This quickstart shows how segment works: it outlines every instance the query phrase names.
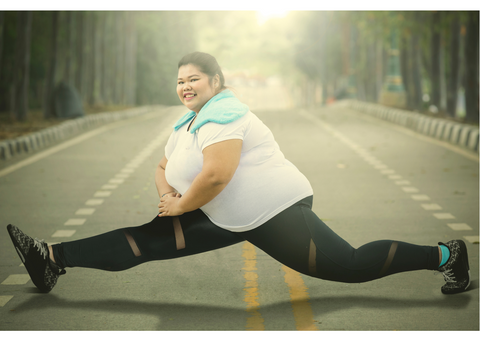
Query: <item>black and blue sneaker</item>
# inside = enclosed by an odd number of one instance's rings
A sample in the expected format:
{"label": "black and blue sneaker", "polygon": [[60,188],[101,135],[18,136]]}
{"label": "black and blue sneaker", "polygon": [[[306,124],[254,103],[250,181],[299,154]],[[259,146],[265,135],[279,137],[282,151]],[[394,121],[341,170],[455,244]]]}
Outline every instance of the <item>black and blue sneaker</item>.
{"label": "black and blue sneaker", "polygon": [[58,276],[66,273],[66,271],[57,266],[55,263],[50,260],[48,246],[43,240],[34,239],[28,236],[15,226],[8,224],[7,229],[17,252],[21,260],[28,272],[32,281],[37,287],[41,291],[46,293],[50,292],[57,282]]}
{"label": "black and blue sneaker", "polygon": [[437,269],[444,277],[446,284],[442,286],[441,290],[443,294],[454,294],[466,291],[470,284],[470,274],[467,250],[465,243],[461,240],[453,240],[446,243],[439,243],[437,244],[446,246],[450,252],[450,256],[447,263]]}

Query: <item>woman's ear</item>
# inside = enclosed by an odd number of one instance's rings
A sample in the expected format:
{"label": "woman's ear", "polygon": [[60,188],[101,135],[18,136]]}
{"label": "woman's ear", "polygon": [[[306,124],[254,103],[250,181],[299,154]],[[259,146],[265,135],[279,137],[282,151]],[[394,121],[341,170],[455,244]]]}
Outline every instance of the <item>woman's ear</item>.
{"label": "woman's ear", "polygon": [[219,88],[220,84],[220,78],[218,74],[216,74],[214,78],[214,88],[217,89]]}

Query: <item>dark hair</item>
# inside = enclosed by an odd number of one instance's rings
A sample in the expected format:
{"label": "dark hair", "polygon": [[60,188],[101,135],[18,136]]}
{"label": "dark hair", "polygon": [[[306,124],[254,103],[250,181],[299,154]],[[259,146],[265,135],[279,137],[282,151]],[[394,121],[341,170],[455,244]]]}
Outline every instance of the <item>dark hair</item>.
{"label": "dark hair", "polygon": [[199,52],[194,52],[186,55],[180,60],[178,64],[178,69],[182,66],[190,64],[194,65],[199,68],[200,71],[208,75],[210,82],[218,73],[220,80],[220,90],[226,89],[225,83],[225,79],[222,71],[216,59],[211,55],[207,53]]}

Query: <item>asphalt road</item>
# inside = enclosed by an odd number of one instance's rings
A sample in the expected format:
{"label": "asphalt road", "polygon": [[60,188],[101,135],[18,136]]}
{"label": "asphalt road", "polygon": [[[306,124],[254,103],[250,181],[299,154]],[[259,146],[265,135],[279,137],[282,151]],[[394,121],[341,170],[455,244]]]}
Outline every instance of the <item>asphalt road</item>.
{"label": "asphalt road", "polygon": [[159,110],[147,116],[111,124],[52,151],[48,150],[36,161],[9,172],[19,160],[14,160],[0,169],[0,268],[0,330],[360,330],[479,330],[478,261],[479,209],[478,156],[443,146],[434,141],[390,124],[341,107],[300,110],[259,111],[255,113],[271,128],[284,153],[310,180],[315,192],[314,212],[355,248],[373,240],[393,239],[424,245],[433,245],[453,239],[465,239],[469,251],[472,283],[468,292],[452,296],[440,294],[443,277],[429,270],[398,274],[363,284],[348,284],[329,282],[301,275],[284,267],[261,251],[246,243],[192,257],[144,264],[124,272],[109,272],[78,268],[68,269],[50,294],[40,294],[30,280],[11,243],[5,228],[8,223],[16,224],[27,233],[51,243],[79,239],[122,227],[142,225],[156,215],[158,199],[154,182],[154,170],[161,157],[172,123],[186,110],[174,107]]}

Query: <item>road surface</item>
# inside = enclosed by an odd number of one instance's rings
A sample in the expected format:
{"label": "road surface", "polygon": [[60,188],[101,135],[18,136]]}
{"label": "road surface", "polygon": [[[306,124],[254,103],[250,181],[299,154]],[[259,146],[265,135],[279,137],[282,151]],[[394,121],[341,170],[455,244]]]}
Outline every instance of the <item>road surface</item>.
{"label": "road surface", "polygon": [[241,243],[224,249],[186,258],[144,264],[124,272],[109,272],[78,268],[68,269],[50,294],[40,294],[31,282],[12,245],[5,228],[8,223],[17,225],[30,235],[55,243],[83,238],[122,227],[141,225],[156,216],[158,200],[154,182],[154,170],[160,159],[173,122],[186,111],[181,106],[156,110],[148,115],[107,125],[46,150],[31,163],[31,156],[24,158],[22,166],[14,169],[18,159],[5,163],[0,173],[0,330],[351,330],[479,330],[478,261],[479,210],[478,193],[478,156],[446,148],[432,140],[385,122],[342,107],[289,110],[261,110],[256,113],[272,130],[283,152],[310,180],[315,192],[314,209],[318,216],[354,247],[379,239],[393,239],[424,245],[433,245],[453,239],[465,239],[470,256],[472,283],[469,291],[455,296],[441,295],[443,277],[430,270],[404,273],[361,284],[349,284],[329,282],[301,275],[283,266],[249,243]]}

